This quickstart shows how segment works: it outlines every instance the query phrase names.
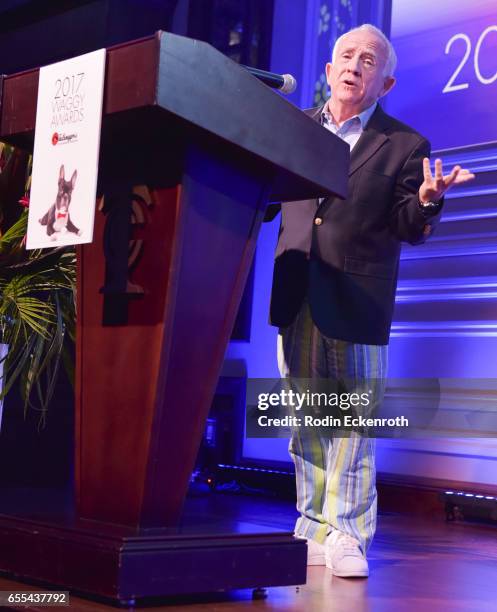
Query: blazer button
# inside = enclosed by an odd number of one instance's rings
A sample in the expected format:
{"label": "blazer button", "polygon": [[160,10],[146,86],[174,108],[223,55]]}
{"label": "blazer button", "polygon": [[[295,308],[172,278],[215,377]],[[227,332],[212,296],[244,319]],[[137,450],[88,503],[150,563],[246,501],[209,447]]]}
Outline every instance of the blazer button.
{"label": "blazer button", "polygon": [[319,226],[323,223],[323,219],[319,217],[316,217],[314,220],[314,224],[317,226]]}

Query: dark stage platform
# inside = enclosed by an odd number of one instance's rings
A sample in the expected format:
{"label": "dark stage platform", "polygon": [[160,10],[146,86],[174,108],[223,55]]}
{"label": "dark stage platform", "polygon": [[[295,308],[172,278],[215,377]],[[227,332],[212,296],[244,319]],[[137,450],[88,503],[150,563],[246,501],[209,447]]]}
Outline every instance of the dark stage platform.
{"label": "dark stage platform", "polygon": [[112,603],[128,606],[147,598],[212,593],[237,589],[304,584],[306,577],[306,543],[293,537],[292,529],[275,528],[261,522],[246,520],[241,511],[232,511],[224,505],[217,507],[211,503],[217,496],[207,493],[207,497],[192,499],[188,505],[179,526],[174,528],[144,528],[136,530],[129,527],[75,518],[74,505],[71,496],[55,491],[11,489],[3,492],[0,508],[0,570],[5,576],[57,586],[61,590],[69,590]]}
{"label": "dark stage platform", "polygon": [[[251,589],[235,590],[228,593],[171,599],[148,599],[146,610],[188,610],[228,612],[250,608],[256,610],[328,611],[415,612],[425,608],[431,611],[494,612],[497,599],[497,532],[496,528],[479,525],[447,523],[441,519],[428,520],[401,514],[384,514],[379,517],[378,532],[368,556],[371,572],[369,580],[335,578],[325,567],[309,567],[307,575],[307,584],[298,588],[293,586],[268,589],[268,598],[263,601],[253,601]],[[287,532],[292,530],[296,514],[293,502],[242,495],[212,493],[189,497],[178,533],[185,535],[198,532],[223,534],[237,528],[241,534]],[[70,610],[93,611],[116,609],[101,602],[91,601],[72,595]],[[40,590],[34,587],[5,578],[0,580],[0,590]],[[69,501],[55,492],[45,507],[38,507],[47,512],[54,501],[62,505]],[[1,504],[4,512],[9,506],[9,495],[4,492]],[[26,497],[25,502],[33,507],[35,500]],[[17,491],[17,501],[24,493]]]}

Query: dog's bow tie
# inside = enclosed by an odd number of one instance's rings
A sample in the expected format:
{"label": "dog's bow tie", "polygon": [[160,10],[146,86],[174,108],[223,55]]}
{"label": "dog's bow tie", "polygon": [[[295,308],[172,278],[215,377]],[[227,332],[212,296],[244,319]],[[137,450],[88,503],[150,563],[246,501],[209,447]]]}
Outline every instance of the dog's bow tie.
{"label": "dog's bow tie", "polygon": [[67,214],[68,213],[59,213],[61,212],[57,213],[57,219],[61,218],[65,218]]}

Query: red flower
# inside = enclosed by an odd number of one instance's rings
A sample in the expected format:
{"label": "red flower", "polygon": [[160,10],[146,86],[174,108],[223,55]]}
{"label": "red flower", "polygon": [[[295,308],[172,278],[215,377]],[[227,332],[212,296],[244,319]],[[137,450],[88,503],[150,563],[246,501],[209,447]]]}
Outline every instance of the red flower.
{"label": "red flower", "polygon": [[56,132],[55,131],[52,137],[52,143],[54,146],[58,143],[59,137],[58,133]]}
{"label": "red flower", "polygon": [[30,196],[26,195],[19,200],[19,204],[25,208],[28,208],[29,206],[29,197]]}

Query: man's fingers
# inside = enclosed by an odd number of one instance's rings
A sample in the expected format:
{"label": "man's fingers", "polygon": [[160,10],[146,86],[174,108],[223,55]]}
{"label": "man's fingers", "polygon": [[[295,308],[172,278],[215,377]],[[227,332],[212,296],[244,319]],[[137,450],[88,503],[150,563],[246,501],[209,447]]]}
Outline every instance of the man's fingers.
{"label": "man's fingers", "polygon": [[423,161],[424,184],[420,187],[420,197],[426,199],[430,198],[436,200],[443,196],[446,191],[452,186],[462,184],[474,179],[475,175],[465,168],[463,168],[459,165],[454,166],[451,172],[444,177],[443,170],[442,159],[436,158],[434,166],[434,175],[432,175],[429,158],[425,157]]}
{"label": "man's fingers", "polygon": [[475,175],[474,174],[469,172],[465,173],[460,172],[456,178],[454,182],[454,184],[461,184],[469,181],[474,179]]}
{"label": "man's fingers", "polygon": [[444,180],[446,187],[447,187],[454,183],[461,171],[461,167],[457,165],[456,165],[448,176],[444,178]]}
{"label": "man's fingers", "polygon": [[447,188],[453,185],[458,185],[469,181],[474,179],[476,176],[467,169],[464,169],[459,166],[455,166],[449,176],[445,180]]}
{"label": "man's fingers", "polygon": [[442,160],[438,157],[435,161],[435,178],[436,182],[440,185],[443,181],[443,175]]}
{"label": "man's fingers", "polygon": [[424,179],[426,180],[430,180],[432,179],[432,175],[430,166],[430,162],[429,158],[425,157],[423,160],[423,171]]}

